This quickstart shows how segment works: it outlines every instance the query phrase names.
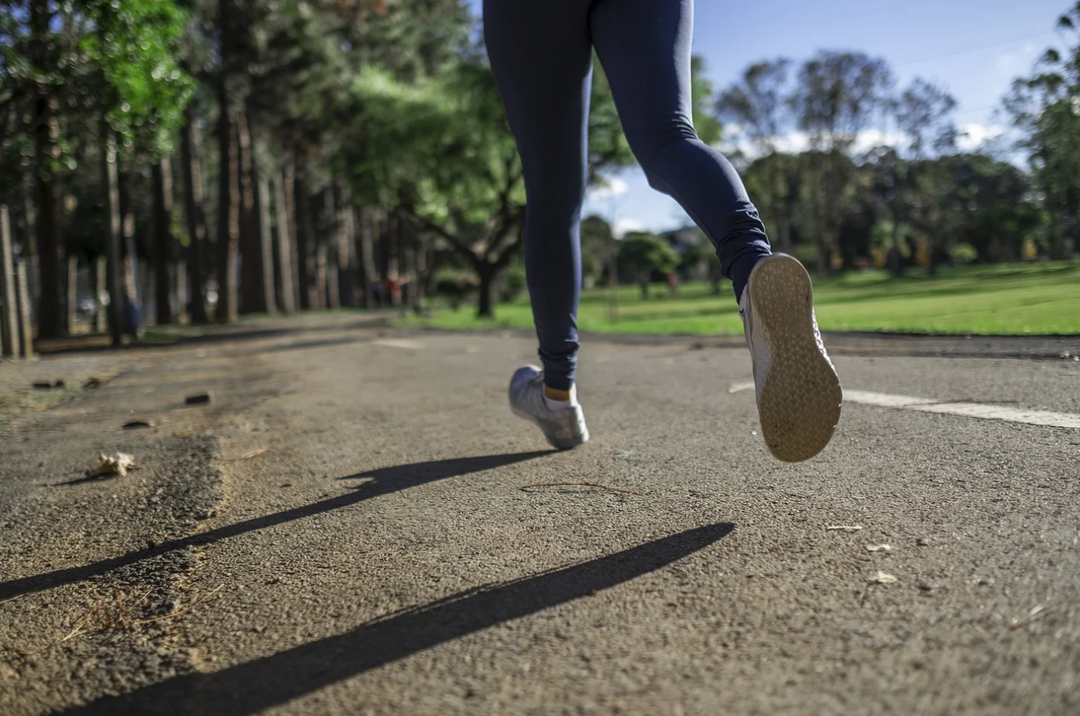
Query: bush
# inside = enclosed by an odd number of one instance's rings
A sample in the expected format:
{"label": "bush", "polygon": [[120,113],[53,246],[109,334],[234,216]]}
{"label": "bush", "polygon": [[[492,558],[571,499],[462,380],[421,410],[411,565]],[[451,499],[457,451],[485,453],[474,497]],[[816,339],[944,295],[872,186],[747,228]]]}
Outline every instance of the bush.
{"label": "bush", "polygon": [[953,262],[960,265],[965,265],[973,263],[978,260],[979,256],[978,252],[970,243],[960,243],[951,249],[950,256]]}

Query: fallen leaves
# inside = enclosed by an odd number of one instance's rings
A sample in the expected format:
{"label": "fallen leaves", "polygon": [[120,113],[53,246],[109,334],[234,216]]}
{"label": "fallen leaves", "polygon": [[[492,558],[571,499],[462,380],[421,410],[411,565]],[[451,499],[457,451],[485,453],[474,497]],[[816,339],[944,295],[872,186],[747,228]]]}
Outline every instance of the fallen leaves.
{"label": "fallen leaves", "polygon": [[86,478],[99,477],[103,477],[115,475],[122,477],[126,475],[128,470],[136,468],[134,460],[132,456],[128,454],[119,452],[113,455],[98,454],[98,463],[93,469],[86,472]]}
{"label": "fallen leaves", "polygon": [[877,573],[871,581],[874,583],[883,584],[893,584],[899,581],[897,577],[891,574],[889,574],[883,571],[878,571]]}

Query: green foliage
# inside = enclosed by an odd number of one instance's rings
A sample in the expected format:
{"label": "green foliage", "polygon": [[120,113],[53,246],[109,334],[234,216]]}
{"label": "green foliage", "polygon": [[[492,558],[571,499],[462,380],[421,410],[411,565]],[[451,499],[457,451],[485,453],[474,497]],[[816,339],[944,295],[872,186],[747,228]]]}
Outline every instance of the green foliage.
{"label": "green foliage", "polygon": [[519,263],[511,266],[505,271],[502,277],[502,284],[500,294],[500,301],[511,301],[515,300],[524,294],[527,289],[526,275],[524,266]]}
{"label": "green foliage", "polygon": [[100,110],[104,112],[110,126],[125,144],[133,144],[147,152],[151,161],[172,151],[176,134],[183,121],[183,111],[194,89],[194,80],[179,67],[180,39],[186,27],[186,17],[171,0],[84,0],[89,22],[79,41],[79,48],[85,55],[92,86]]}
{"label": "green foliage", "polygon": [[620,265],[637,274],[643,295],[647,295],[647,286],[653,272],[666,274],[675,270],[680,260],[679,254],[664,240],[652,234],[644,232],[630,232],[623,238],[618,258]]}

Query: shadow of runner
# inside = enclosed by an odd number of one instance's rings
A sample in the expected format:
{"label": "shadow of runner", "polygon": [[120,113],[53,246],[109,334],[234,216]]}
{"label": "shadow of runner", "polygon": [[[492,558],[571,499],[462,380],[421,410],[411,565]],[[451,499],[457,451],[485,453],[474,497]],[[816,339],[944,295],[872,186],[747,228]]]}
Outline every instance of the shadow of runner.
{"label": "shadow of runner", "polygon": [[303,506],[225,526],[87,565],[7,581],[0,583],[0,602],[16,597],[87,579],[162,553],[191,546],[208,544],[239,535],[349,506],[379,496],[433,482],[496,468],[541,457],[554,451],[535,451],[434,461],[376,469],[355,474],[339,479],[368,479],[372,480],[352,488],[352,492]]}
{"label": "shadow of runner", "polygon": [[436,602],[378,619],[345,633],[303,645],[214,673],[185,675],[117,697],[60,712],[63,716],[137,714],[226,714],[240,716],[255,713],[452,640],[583,597],[593,591],[613,587],[673,563],[722,539],[735,528],[731,523],[717,523],[682,532],[594,560],[502,584],[490,585],[449,596]]}

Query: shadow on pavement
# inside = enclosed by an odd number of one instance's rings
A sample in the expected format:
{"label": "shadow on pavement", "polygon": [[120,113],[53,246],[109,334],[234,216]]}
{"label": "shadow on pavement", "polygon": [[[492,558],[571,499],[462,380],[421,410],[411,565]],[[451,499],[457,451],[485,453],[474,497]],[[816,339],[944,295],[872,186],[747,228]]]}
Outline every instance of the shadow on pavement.
{"label": "shadow on pavement", "polygon": [[63,569],[48,573],[6,581],[0,584],[0,602],[22,595],[46,590],[62,585],[81,581],[159,554],[191,546],[208,544],[239,535],[349,506],[372,498],[429,483],[538,458],[553,451],[537,451],[433,461],[378,469],[355,474],[339,479],[369,479],[369,481],[352,488],[352,492],[307,505],[221,527],[88,565]]}
{"label": "shadow on pavement", "polygon": [[717,542],[735,529],[731,523],[717,523],[682,532],[597,559],[505,583],[484,586],[364,624],[351,631],[303,645],[214,673],[185,675],[117,697],[60,712],[65,715],[166,714],[226,714],[238,716],[259,712],[446,642],[586,596],[597,590],[613,587],[663,567]]}

